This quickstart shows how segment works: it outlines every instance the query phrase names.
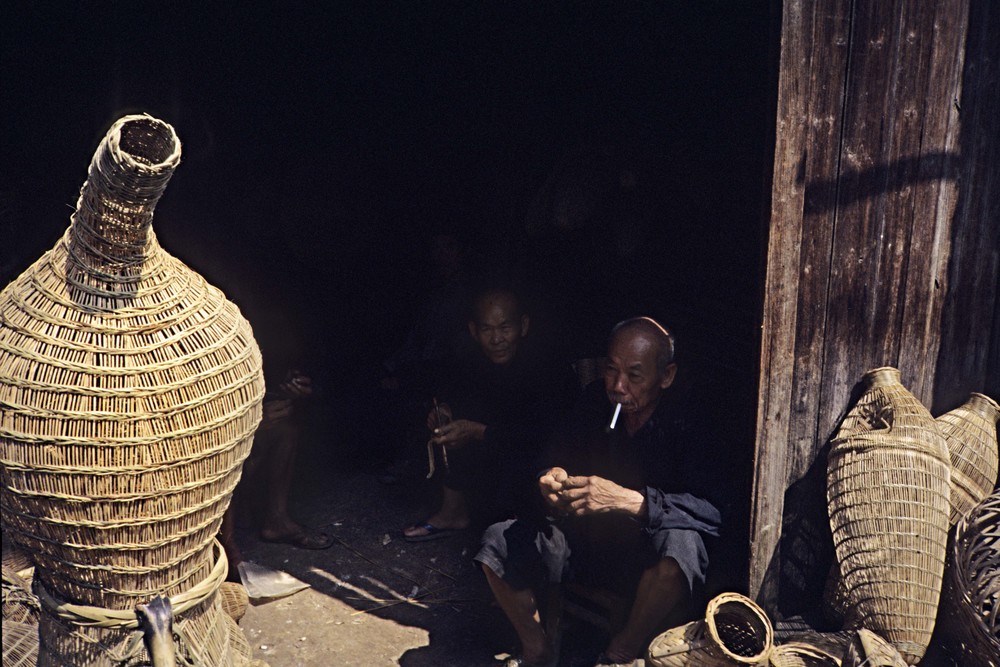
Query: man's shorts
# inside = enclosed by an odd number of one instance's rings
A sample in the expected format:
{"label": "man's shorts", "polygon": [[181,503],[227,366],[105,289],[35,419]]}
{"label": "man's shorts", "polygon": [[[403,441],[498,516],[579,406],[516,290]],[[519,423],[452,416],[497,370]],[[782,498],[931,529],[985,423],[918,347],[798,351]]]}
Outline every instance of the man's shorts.
{"label": "man's shorts", "polygon": [[597,530],[581,530],[578,526],[510,520],[491,525],[483,534],[481,548],[475,557],[476,561],[487,566],[516,590],[536,587],[542,584],[569,581],[602,585],[631,597],[643,571],[660,560],[670,558],[675,560],[684,574],[691,593],[703,584],[708,564],[706,547],[701,534],[694,530],[676,529],[662,529],[651,535],[635,521],[618,516],[607,515],[594,518]]}

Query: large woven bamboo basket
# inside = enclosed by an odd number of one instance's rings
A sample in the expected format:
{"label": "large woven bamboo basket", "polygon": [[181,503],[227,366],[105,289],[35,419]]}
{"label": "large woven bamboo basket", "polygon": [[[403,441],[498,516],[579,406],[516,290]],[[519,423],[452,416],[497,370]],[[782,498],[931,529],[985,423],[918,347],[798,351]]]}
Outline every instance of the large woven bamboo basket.
{"label": "large woven bamboo basket", "polygon": [[711,600],[707,606],[705,618],[669,630],[656,637],[648,646],[646,660],[653,667],[709,667],[767,665],[773,648],[773,628],[767,615],[755,602],[737,593],[722,593]]}
{"label": "large woven bamboo basket", "polygon": [[949,642],[962,656],[962,664],[971,667],[1000,667],[1000,490],[997,490],[963,517],[956,526],[955,534],[948,564],[947,581],[942,607],[948,620]]}
{"label": "large woven bamboo basket", "polygon": [[[151,226],[154,209],[180,159],[180,143],[171,125],[148,116],[126,116],[115,123],[97,149],[69,228],[57,244],[0,293],[0,513],[6,538],[13,538],[35,563],[35,586],[43,605],[40,664],[109,664],[133,628],[102,630],[122,637],[110,639],[72,614],[74,609],[132,610],[158,593],[183,603],[187,635],[212,646],[204,664],[229,664],[227,631],[216,594],[226,569],[222,550],[212,546],[259,421],[264,387],[260,354],[248,323],[220,291],[160,247]],[[73,642],[59,634],[69,630],[102,644],[103,657],[87,655],[92,662],[73,661]]]}
{"label": "large woven bamboo basket", "polygon": [[910,663],[918,662],[928,646],[934,628],[947,547],[950,483],[950,465],[946,445],[927,409],[901,384],[899,371],[893,368],[878,368],[864,375],[867,389],[845,418],[834,439],[829,456],[827,494],[833,538],[847,600],[848,618],[859,625],[870,629],[890,640]]}
{"label": "large woven bamboo basket", "polygon": [[947,443],[951,464],[951,507],[950,522],[953,526],[961,517],[989,495],[996,485],[998,472],[997,422],[1000,418],[1000,405],[984,394],[972,393],[965,404],[935,419]]}

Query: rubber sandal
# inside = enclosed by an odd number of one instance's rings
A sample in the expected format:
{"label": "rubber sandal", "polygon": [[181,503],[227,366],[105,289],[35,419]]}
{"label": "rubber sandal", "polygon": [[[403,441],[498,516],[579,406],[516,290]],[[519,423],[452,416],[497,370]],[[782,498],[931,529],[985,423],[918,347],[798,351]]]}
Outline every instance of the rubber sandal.
{"label": "rubber sandal", "polygon": [[427,533],[422,535],[407,535],[404,533],[404,540],[410,542],[419,542],[435,540],[447,537],[466,529],[448,528],[438,528],[427,522],[410,527],[422,529]]}

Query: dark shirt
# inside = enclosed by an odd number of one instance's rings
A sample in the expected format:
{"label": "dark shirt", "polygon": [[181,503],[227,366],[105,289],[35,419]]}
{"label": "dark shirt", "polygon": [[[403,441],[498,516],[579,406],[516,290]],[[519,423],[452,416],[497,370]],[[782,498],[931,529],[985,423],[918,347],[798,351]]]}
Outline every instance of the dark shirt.
{"label": "dark shirt", "polygon": [[520,511],[520,505],[534,487],[535,466],[542,446],[550,437],[556,425],[560,423],[579,395],[579,384],[570,367],[544,358],[523,342],[517,353],[508,365],[494,365],[479,350],[465,358],[452,382],[437,398],[449,404],[454,419],[465,419],[486,424],[484,440],[471,443],[455,453],[469,462],[463,472],[470,478],[465,486],[479,485],[482,493],[500,493],[494,513],[505,519]]}
{"label": "dark shirt", "polygon": [[[608,428],[614,409],[606,397],[602,381],[589,385],[582,398],[543,455],[540,471],[555,466],[565,469],[570,476],[596,475],[643,494],[647,504],[647,515],[640,523],[647,533],[654,534],[659,530],[674,528],[694,529],[706,536],[718,537],[721,518],[719,511],[710,499],[715,493],[706,474],[713,458],[705,454],[710,443],[701,442],[692,410],[683,404],[683,395],[665,391],[653,414],[633,436],[629,435],[621,418],[613,431]],[[570,533],[614,533],[633,520],[620,513],[564,518]]]}

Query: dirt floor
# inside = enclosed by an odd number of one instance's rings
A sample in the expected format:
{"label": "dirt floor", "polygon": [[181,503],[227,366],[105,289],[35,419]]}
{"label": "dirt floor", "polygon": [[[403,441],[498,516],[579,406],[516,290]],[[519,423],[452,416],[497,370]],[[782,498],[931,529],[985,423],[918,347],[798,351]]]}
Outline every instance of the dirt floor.
{"label": "dirt floor", "polygon": [[[308,551],[258,541],[250,529],[241,527],[238,536],[246,559],[291,574],[311,587],[286,597],[253,603],[241,623],[256,657],[275,667],[339,665],[498,666],[495,655],[516,650],[516,637],[493,600],[484,578],[471,560],[477,549],[479,534],[471,530],[431,542],[411,543],[402,540],[401,529],[409,521],[425,517],[430,496],[417,470],[399,485],[382,485],[372,475],[350,470],[328,475],[319,466],[301,473],[292,499],[294,515],[306,524],[319,527],[336,538],[333,547],[322,551]],[[589,665],[607,640],[607,633],[593,624],[566,617],[561,665]]]}

